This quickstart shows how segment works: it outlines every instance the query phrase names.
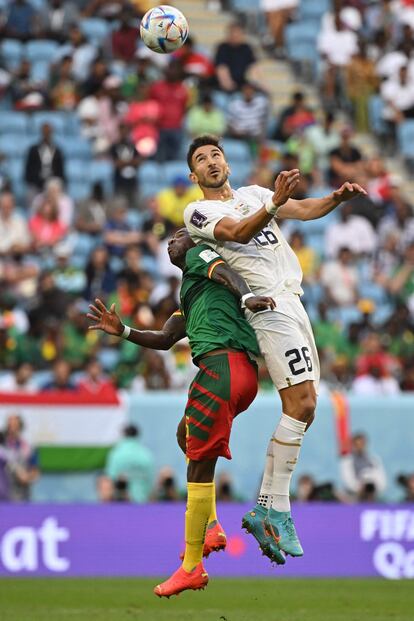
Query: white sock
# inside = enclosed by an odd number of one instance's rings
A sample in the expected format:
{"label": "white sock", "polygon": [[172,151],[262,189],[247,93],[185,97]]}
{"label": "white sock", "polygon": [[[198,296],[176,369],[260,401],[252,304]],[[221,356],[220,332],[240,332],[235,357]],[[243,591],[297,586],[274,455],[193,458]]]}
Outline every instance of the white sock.
{"label": "white sock", "polygon": [[272,438],[273,450],[273,474],[271,488],[271,507],[277,511],[285,512],[290,511],[290,501],[289,497],[291,477],[297,462],[302,442],[305,432],[307,424],[292,418],[283,413]]}
{"label": "white sock", "polygon": [[264,472],[259,494],[257,504],[262,506],[267,509],[271,507],[271,494],[272,490],[273,470],[273,440],[271,439],[268,444],[265,463]]}

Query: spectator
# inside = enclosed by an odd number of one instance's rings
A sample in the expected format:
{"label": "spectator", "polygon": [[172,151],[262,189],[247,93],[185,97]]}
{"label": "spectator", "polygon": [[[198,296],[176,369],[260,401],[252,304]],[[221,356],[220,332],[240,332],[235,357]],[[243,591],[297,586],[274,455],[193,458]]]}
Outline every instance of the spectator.
{"label": "spectator", "polygon": [[43,391],[50,391],[71,392],[75,390],[75,385],[71,377],[72,370],[70,365],[66,359],[57,359],[53,365],[53,376],[51,380],[45,383],[41,389]]}
{"label": "spectator", "polygon": [[113,201],[113,202],[107,222],[106,222],[104,238],[108,251],[112,256],[122,257],[127,246],[141,242],[141,233],[133,229],[128,221],[128,210],[126,201],[123,197]]}
{"label": "spectator", "polygon": [[335,116],[330,112],[324,113],[323,122],[316,123],[311,125],[305,129],[305,137],[312,150],[313,155],[317,168],[322,170],[325,175],[329,166],[329,154],[340,145],[340,136],[338,132],[334,127]]}
{"label": "spectator", "polygon": [[397,478],[397,482],[403,487],[404,491],[404,496],[401,502],[408,503],[414,503],[414,473],[406,475],[399,475]]}
{"label": "spectator", "polygon": [[76,2],[64,0],[49,0],[46,10],[43,11],[42,16],[42,37],[46,39],[51,39],[63,43],[68,37],[70,25],[77,22],[79,17]]}
{"label": "spectator", "polygon": [[11,501],[29,502],[31,494],[31,487],[35,481],[39,478],[38,455],[36,450],[32,448],[28,442],[23,439],[22,435],[24,428],[23,420],[21,416],[14,413],[8,416],[6,427],[4,434],[4,445],[7,451],[7,468],[9,475],[9,485],[10,483],[9,497]]}
{"label": "spectator", "polygon": [[86,284],[86,278],[84,270],[73,264],[71,260],[73,249],[71,244],[66,240],[55,245],[54,250],[54,255],[56,263],[52,273],[57,286],[62,290],[74,296],[83,294]]}
{"label": "spectator", "polygon": [[325,288],[328,299],[333,306],[350,306],[356,303],[357,298],[358,276],[357,270],[354,266],[354,257],[351,251],[348,247],[343,247],[339,249],[338,258],[322,265],[320,278],[321,283]]}
{"label": "spectator", "polygon": [[246,41],[244,28],[238,23],[233,23],[228,27],[226,40],[219,44],[216,51],[214,64],[216,68],[216,76],[219,88],[224,91],[231,93],[237,91],[245,81],[247,76],[247,72],[256,61],[252,48]]}
{"label": "spectator", "polygon": [[140,376],[136,377],[131,387],[131,392],[136,392],[160,390],[168,390],[171,386],[171,378],[166,365],[164,357],[157,351],[145,349],[141,361],[141,371]]}
{"label": "spectator", "polygon": [[62,357],[71,365],[72,369],[81,370],[90,358],[96,355],[97,348],[99,340],[99,336],[88,330],[89,324],[86,315],[89,309],[86,301],[82,299],[77,299],[68,307],[67,316],[62,328],[61,345]]}
{"label": "spectator", "polygon": [[134,17],[130,9],[124,8],[120,14],[119,19],[119,27],[113,31],[111,37],[112,56],[115,61],[121,61],[121,63],[131,63],[134,58],[139,37],[139,30],[135,24],[134,26]]}
{"label": "spectator", "polygon": [[94,183],[90,197],[82,201],[77,204],[75,225],[77,230],[82,233],[85,233],[91,236],[98,236],[103,232],[106,221],[106,203],[104,199],[103,187],[100,182]]}
{"label": "spectator", "polygon": [[43,107],[47,101],[46,92],[46,86],[44,83],[34,80],[32,76],[32,68],[31,63],[27,60],[23,58],[15,74],[10,87],[10,95],[15,109],[30,112]]}
{"label": "spectator", "polygon": [[87,300],[93,300],[98,297],[104,299],[116,289],[116,277],[110,265],[108,250],[105,246],[97,246],[92,252],[90,256],[85,270],[87,282],[84,297]]}
{"label": "spectator", "polygon": [[52,177],[45,183],[44,192],[35,197],[31,206],[33,211],[36,212],[46,200],[53,204],[58,213],[58,219],[69,228],[73,222],[74,206],[73,201],[67,193],[65,193],[62,180],[58,177]]}
{"label": "spectator", "polygon": [[365,255],[372,256],[376,248],[377,242],[377,237],[371,224],[365,218],[353,214],[353,206],[350,201],[342,206],[340,213],[340,221],[329,225],[326,230],[325,237],[325,254],[331,258],[336,258],[341,247],[346,246],[357,256]]}
{"label": "spectator", "polygon": [[122,122],[119,127],[119,140],[112,145],[110,151],[114,166],[114,187],[116,193],[125,196],[130,202],[132,208],[136,202],[137,182],[137,172],[140,162],[140,157],[129,135],[129,127]]}
{"label": "spectator", "polygon": [[381,95],[386,105],[384,106],[383,117],[385,119],[395,138],[396,126],[406,119],[414,119],[414,87],[411,79],[409,78],[407,65],[403,65],[398,72],[398,77],[392,76],[385,82],[381,85]]}
{"label": "spectator", "polygon": [[28,251],[30,244],[30,238],[29,231],[26,220],[15,212],[15,201],[13,193],[9,191],[4,191],[0,193],[0,256],[15,255],[23,255]]}
{"label": "spectator", "polygon": [[161,111],[158,125],[159,129],[159,140],[157,154],[157,158],[159,162],[163,162],[176,159],[181,150],[182,138],[182,130],[186,111],[190,101],[190,94],[188,89],[183,80],[182,68],[180,62],[176,60],[172,60],[165,70],[163,79],[155,82],[149,87],[148,98],[158,103]]}
{"label": "spectator", "polygon": [[409,244],[414,240],[414,216],[412,207],[407,201],[402,194],[399,183],[392,183],[389,198],[385,205],[386,214],[380,223],[378,229],[379,238],[382,245],[387,236],[392,233],[397,237],[398,243],[398,252],[404,251]]}
{"label": "spectator", "polygon": [[185,76],[194,78],[198,80],[200,86],[206,85],[210,84],[215,74],[215,69],[214,65],[207,56],[196,49],[195,41],[190,34],[181,48],[174,53],[174,58],[178,59],[182,66]]}
{"label": "spectator", "polygon": [[92,96],[95,96],[102,90],[105,79],[109,76],[109,70],[106,60],[101,56],[99,56],[94,59],[92,63],[86,79],[82,83],[80,86],[80,91],[82,99]]}
{"label": "spectator", "polygon": [[216,479],[216,495],[217,501],[222,502],[242,502],[243,499],[237,494],[234,488],[234,483],[230,475],[225,472],[221,472]]}
{"label": "spectator", "polygon": [[39,13],[36,10],[28,0],[14,0],[9,6],[9,8],[3,33],[3,37],[18,39],[22,41],[26,41],[31,37],[39,33],[40,27]]}
{"label": "spectator", "polygon": [[385,285],[387,289],[391,294],[407,304],[410,308],[414,308],[414,240],[406,249],[400,266],[388,281],[386,281]]}
{"label": "spectator", "polygon": [[357,376],[366,375],[371,368],[379,369],[381,377],[387,377],[398,371],[399,364],[395,357],[386,351],[385,351],[379,335],[375,332],[371,331],[363,339],[361,343],[361,351],[356,360],[355,366]]}
{"label": "spectator", "polygon": [[346,491],[356,500],[363,501],[368,499],[372,501],[378,500],[384,491],[386,486],[386,475],[381,460],[376,456],[368,452],[367,445],[367,437],[362,433],[353,434],[351,453],[341,458],[340,466],[341,470],[341,477]]}
{"label": "spectator", "polygon": [[8,469],[8,452],[4,444],[4,435],[3,431],[0,431],[0,503],[5,502],[10,500],[10,481]]}
{"label": "spectator", "polygon": [[[142,225],[143,242],[145,249],[155,257],[159,257],[160,243],[164,242],[168,239],[175,229],[175,226],[168,220],[161,215],[158,200],[154,197],[150,197],[145,201],[144,218]],[[171,261],[167,261],[171,266]],[[168,259],[168,254],[166,258]]]}
{"label": "spectator", "polygon": [[93,395],[98,395],[103,398],[105,397],[109,400],[116,398],[116,391],[112,381],[103,374],[102,366],[97,358],[91,358],[87,364],[86,369],[86,373],[84,377],[80,379],[77,386],[80,391]]}
{"label": "spectator", "polygon": [[176,477],[174,472],[171,467],[165,466],[159,471],[158,478],[152,498],[155,501],[168,502],[180,500],[182,496],[177,486]]}
{"label": "spectator", "polygon": [[377,75],[374,61],[368,57],[366,44],[363,40],[359,40],[358,51],[353,55],[351,60],[346,69],[345,77],[346,83],[346,91],[353,108],[353,115],[355,126],[358,132],[368,132],[370,127],[368,106],[370,97],[375,93],[379,82]]}
{"label": "spectator", "polygon": [[349,179],[360,179],[360,163],[362,159],[362,155],[358,148],[352,145],[351,140],[353,133],[350,127],[344,127],[341,132],[341,142],[339,146],[330,152],[330,159],[329,182],[335,188],[339,187]]}
{"label": "spectator", "polygon": [[298,6],[300,0],[261,0],[261,8],[265,13],[268,27],[272,41],[272,45],[276,58],[285,58],[285,46],[284,35],[286,26],[295,10]]}
{"label": "spectator", "polygon": [[32,235],[34,248],[37,252],[50,249],[66,235],[68,229],[65,223],[59,219],[59,214],[56,205],[50,199],[46,198],[40,204],[36,213],[29,219],[29,227]]}
{"label": "spectator", "polygon": [[35,298],[31,300],[31,308],[30,313],[33,319],[42,321],[51,318],[55,319],[60,321],[65,315],[70,301],[70,296],[58,287],[54,279],[52,272],[44,270],[40,275],[38,281],[37,293]]}
{"label": "spectator", "polygon": [[53,60],[55,62],[59,62],[62,57],[71,56],[73,60],[73,74],[77,82],[82,82],[87,78],[90,66],[97,53],[95,46],[87,42],[79,26],[75,23],[70,26],[67,40],[59,48]]}
{"label": "spectator", "polygon": [[246,81],[241,87],[241,97],[234,98],[230,103],[228,109],[228,132],[230,136],[249,142],[260,143],[263,139],[266,133],[266,129],[269,107],[268,98],[262,93],[257,91],[254,85]]}
{"label": "spectator", "polygon": [[46,181],[53,177],[58,177],[65,180],[64,167],[64,157],[59,147],[54,144],[53,139],[53,130],[50,124],[44,123],[41,129],[42,137],[40,142],[30,147],[26,158],[25,175],[25,180],[28,185],[37,190],[42,190]]}
{"label": "spectator", "polygon": [[281,111],[279,122],[274,138],[284,142],[294,134],[302,131],[315,123],[315,118],[313,113],[307,105],[305,95],[301,92],[295,92],[292,97],[292,100],[290,105]]}
{"label": "spectator", "polygon": [[49,86],[50,98],[52,107],[57,110],[73,111],[79,102],[78,86],[73,75],[73,61],[71,56],[64,56],[51,74]]}
{"label": "spectator", "polygon": [[137,426],[130,424],[123,429],[123,437],[111,450],[108,455],[105,469],[105,473],[114,483],[122,477],[127,483],[128,490],[131,501],[137,503],[144,503],[149,500],[154,476],[154,461],[151,453],[149,449],[143,445],[139,439],[140,435],[140,431]]}
{"label": "spectator", "polygon": [[187,129],[192,137],[203,134],[212,134],[220,136],[224,134],[226,127],[226,119],[224,113],[216,106],[210,93],[206,93],[201,96],[200,103],[190,108],[187,117]]}
{"label": "spectator", "polygon": [[183,213],[186,206],[192,201],[201,200],[202,195],[198,186],[191,185],[187,177],[178,174],[173,180],[172,185],[162,190],[157,194],[156,199],[160,215],[177,227],[183,226]]}
{"label": "spectator", "polygon": [[114,488],[112,480],[108,477],[104,475],[97,476],[96,485],[96,490],[99,501],[103,503],[114,502]]}
{"label": "spectator", "polygon": [[18,365],[14,372],[11,372],[5,375],[0,378],[0,392],[23,393],[32,393],[36,391],[37,385],[33,377],[34,368],[29,362],[23,362]]}
{"label": "spectator", "polygon": [[380,397],[385,396],[394,395],[400,392],[399,384],[395,378],[388,374],[386,370],[373,364],[367,368],[365,373],[355,378],[352,384],[351,390],[355,395]]}
{"label": "spectator", "polygon": [[316,277],[319,264],[319,259],[317,254],[310,246],[305,244],[305,239],[303,233],[298,230],[292,232],[290,239],[290,246],[294,251],[299,261],[303,273],[304,283],[307,284],[314,282]]}

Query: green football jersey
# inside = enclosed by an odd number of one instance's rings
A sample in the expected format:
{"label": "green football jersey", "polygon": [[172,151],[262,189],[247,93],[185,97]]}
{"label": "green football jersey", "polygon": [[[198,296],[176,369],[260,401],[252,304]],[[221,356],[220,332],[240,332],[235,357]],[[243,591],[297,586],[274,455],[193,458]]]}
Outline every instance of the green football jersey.
{"label": "green football jersey", "polygon": [[186,331],[189,339],[194,361],[205,353],[217,349],[227,348],[259,354],[259,349],[254,331],[243,315],[239,301],[225,286],[211,280],[211,276],[217,265],[224,262],[220,256],[207,245],[203,244],[190,249],[187,253],[185,266],[180,293],[181,309],[186,321]]}

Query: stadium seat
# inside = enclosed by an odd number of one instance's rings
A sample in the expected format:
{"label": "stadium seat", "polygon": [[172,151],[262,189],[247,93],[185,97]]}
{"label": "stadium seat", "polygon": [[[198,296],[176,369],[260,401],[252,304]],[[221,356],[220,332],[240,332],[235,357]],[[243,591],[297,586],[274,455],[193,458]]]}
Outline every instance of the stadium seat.
{"label": "stadium seat", "polygon": [[89,173],[89,178],[92,184],[99,182],[102,184],[106,196],[111,196],[113,193],[113,187],[114,167],[112,162],[108,160],[93,160],[90,162]]}
{"label": "stadium seat", "polygon": [[67,177],[70,182],[75,181],[83,181],[89,179],[89,172],[90,170],[89,165],[86,164],[84,160],[73,159],[69,159],[65,165],[65,172]]}
{"label": "stadium seat", "polygon": [[71,136],[61,136],[56,139],[56,144],[60,147],[66,157],[69,158],[82,160],[80,159],[89,160],[92,156],[91,145],[87,139],[81,137]]}
{"label": "stadium seat", "polygon": [[3,153],[7,156],[12,158],[25,156],[30,145],[33,144],[33,140],[29,137],[19,134],[13,133],[0,135],[0,153]]}
{"label": "stadium seat", "polygon": [[37,112],[33,114],[32,120],[30,124],[32,134],[36,135],[40,135],[41,130],[41,126],[45,123],[49,124],[53,127],[54,131],[57,135],[64,135],[66,132],[67,121],[65,112]]}
{"label": "stadium seat", "polygon": [[222,143],[227,160],[234,163],[237,162],[241,162],[245,163],[251,161],[251,155],[250,150],[248,146],[245,142],[229,138],[224,138]]}
{"label": "stadium seat", "polygon": [[162,166],[161,182],[168,185],[172,184],[174,178],[179,176],[187,178],[189,173],[189,171],[186,161],[177,160],[164,163]]}
{"label": "stadium seat", "polygon": [[1,56],[4,60],[6,67],[10,69],[13,69],[17,67],[23,57],[23,51],[24,47],[19,41],[12,39],[5,39],[1,44]]}
{"label": "stadium seat", "polygon": [[386,303],[387,295],[383,287],[371,281],[362,281],[359,286],[359,296],[362,298],[366,298],[371,300],[378,305],[382,305]]}
{"label": "stadium seat", "polygon": [[7,132],[9,134],[22,135],[26,135],[28,128],[28,118],[26,114],[22,112],[10,111],[11,110],[6,110],[1,112],[0,117],[0,136]]}
{"label": "stadium seat", "polygon": [[100,46],[109,34],[111,30],[110,26],[108,24],[105,20],[98,18],[87,18],[81,20],[80,27],[83,33],[88,40],[95,45]]}
{"label": "stadium seat", "polygon": [[48,82],[50,71],[50,65],[49,61],[41,60],[32,63],[31,68],[31,73],[30,71],[31,78],[37,82]]}
{"label": "stadium seat", "polygon": [[410,160],[414,160],[414,120],[407,120],[399,124],[397,131],[398,142],[401,153],[406,159]]}
{"label": "stadium seat", "polygon": [[32,40],[27,43],[25,47],[24,56],[31,62],[46,61],[50,62],[54,56],[59,46],[56,41],[48,40]]}
{"label": "stadium seat", "polygon": [[301,0],[299,12],[302,19],[310,19],[321,18],[323,14],[331,10],[331,0]]}
{"label": "stadium seat", "polygon": [[304,20],[299,22],[295,22],[289,25],[286,30],[286,38],[288,47],[294,48],[295,44],[306,41],[315,44],[320,28],[318,21],[314,20]]}
{"label": "stadium seat", "polygon": [[[91,184],[87,179],[79,180],[75,178],[73,179],[69,179],[69,182],[67,186],[67,190],[69,195],[74,201],[78,201],[83,200],[89,197],[91,192]],[[67,169],[66,172],[67,175]]]}

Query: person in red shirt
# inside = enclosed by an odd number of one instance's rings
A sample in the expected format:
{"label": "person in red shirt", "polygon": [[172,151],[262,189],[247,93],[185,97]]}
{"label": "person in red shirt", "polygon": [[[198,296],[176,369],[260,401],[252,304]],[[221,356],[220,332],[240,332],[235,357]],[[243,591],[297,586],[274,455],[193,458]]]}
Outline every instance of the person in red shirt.
{"label": "person in red shirt", "polygon": [[215,69],[214,65],[207,56],[197,51],[194,39],[189,35],[183,46],[174,53],[173,57],[181,63],[185,75],[197,78],[198,81],[203,84],[209,83],[215,74]]}
{"label": "person in red shirt", "polygon": [[47,248],[51,248],[67,234],[67,226],[59,218],[57,206],[48,199],[45,199],[41,204],[36,214],[30,218],[29,223],[30,232],[31,232],[35,249],[40,250]]}
{"label": "person in red shirt", "polygon": [[95,358],[91,358],[86,367],[86,376],[78,381],[78,387],[79,391],[87,393],[91,395],[107,396],[108,398],[112,398],[116,393],[114,385],[110,379],[109,379],[103,374],[100,362]]}
{"label": "person in red shirt", "polygon": [[112,51],[114,59],[129,63],[133,61],[137,46],[137,42],[139,39],[139,29],[131,23],[133,17],[128,9],[125,9],[120,16],[120,24],[118,29],[113,32],[111,37]]}
{"label": "person in red shirt", "polygon": [[190,93],[183,81],[183,70],[180,62],[173,59],[166,68],[164,78],[153,83],[149,89],[148,98],[158,102],[161,108],[159,123],[160,134],[158,147],[156,157],[159,162],[177,159],[181,149],[182,135],[182,129],[186,112],[190,98]]}

